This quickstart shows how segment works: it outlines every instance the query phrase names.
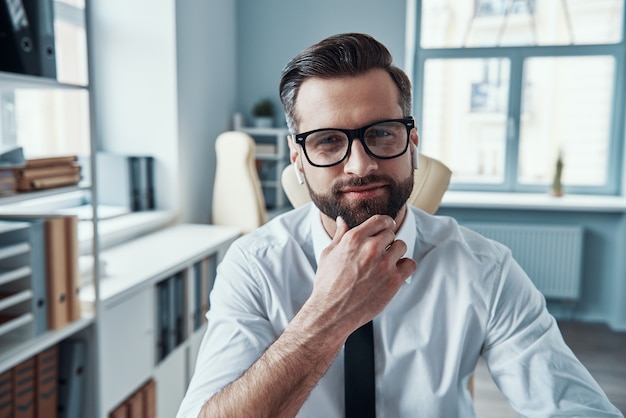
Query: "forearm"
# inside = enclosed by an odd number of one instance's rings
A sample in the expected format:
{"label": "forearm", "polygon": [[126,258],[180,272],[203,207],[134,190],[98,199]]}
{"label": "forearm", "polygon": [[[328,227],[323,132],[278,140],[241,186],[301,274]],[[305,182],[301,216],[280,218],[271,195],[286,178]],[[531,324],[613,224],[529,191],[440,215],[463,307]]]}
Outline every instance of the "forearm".
{"label": "forearm", "polygon": [[244,374],[215,395],[205,404],[200,414],[203,418],[252,416],[259,417],[292,417],[296,415],[312,390],[327,370],[342,347],[346,337],[345,332],[337,329],[329,322],[313,318],[313,314],[304,308],[290,324],[286,330]]}

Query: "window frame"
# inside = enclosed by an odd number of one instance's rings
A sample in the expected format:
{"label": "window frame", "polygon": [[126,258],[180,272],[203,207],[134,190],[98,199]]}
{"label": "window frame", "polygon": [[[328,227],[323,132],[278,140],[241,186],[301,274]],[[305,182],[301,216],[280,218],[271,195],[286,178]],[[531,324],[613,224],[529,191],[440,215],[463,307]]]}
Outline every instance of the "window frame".
{"label": "window frame", "polygon": [[606,175],[606,184],[596,186],[564,186],[565,192],[576,194],[619,195],[621,191],[623,159],[625,137],[623,120],[626,119],[626,79],[626,5],[624,11],[621,42],[614,44],[530,46],[421,48],[421,0],[416,0],[415,10],[414,53],[413,87],[414,93],[413,106],[416,123],[418,128],[423,125],[423,112],[424,74],[425,64],[428,59],[504,58],[510,60],[509,90],[505,142],[505,169],[503,182],[495,184],[473,183],[451,183],[449,189],[453,190],[491,192],[545,192],[546,185],[532,185],[518,183],[517,176],[523,73],[524,60],[537,57],[563,57],[612,56],[615,61],[610,121]]}

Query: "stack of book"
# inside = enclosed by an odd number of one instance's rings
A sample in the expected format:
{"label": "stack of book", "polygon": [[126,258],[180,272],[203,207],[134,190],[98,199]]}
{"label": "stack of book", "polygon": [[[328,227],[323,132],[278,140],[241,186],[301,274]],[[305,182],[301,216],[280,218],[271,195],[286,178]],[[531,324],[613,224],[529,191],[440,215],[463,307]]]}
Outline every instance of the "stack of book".
{"label": "stack of book", "polygon": [[29,159],[24,167],[20,168],[14,170],[17,191],[30,191],[47,189],[57,187],[76,185],[81,181],[81,169],[76,155],[70,156],[63,156],[33,159]]}

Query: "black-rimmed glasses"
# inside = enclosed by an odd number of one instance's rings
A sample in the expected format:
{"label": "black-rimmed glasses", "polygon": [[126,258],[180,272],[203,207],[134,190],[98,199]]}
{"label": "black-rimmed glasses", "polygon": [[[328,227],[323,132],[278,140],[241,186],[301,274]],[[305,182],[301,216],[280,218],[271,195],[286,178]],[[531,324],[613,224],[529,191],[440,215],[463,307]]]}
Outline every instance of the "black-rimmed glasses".
{"label": "black-rimmed glasses", "polygon": [[296,144],[301,145],[305,155],[310,164],[317,167],[329,167],[339,164],[345,160],[349,154],[353,140],[357,138],[361,140],[362,145],[369,156],[379,159],[392,159],[404,154],[408,148],[410,131],[415,125],[413,117],[399,119],[392,119],[376,122],[357,129],[350,130],[346,129],[330,128],[318,129],[294,135]]}

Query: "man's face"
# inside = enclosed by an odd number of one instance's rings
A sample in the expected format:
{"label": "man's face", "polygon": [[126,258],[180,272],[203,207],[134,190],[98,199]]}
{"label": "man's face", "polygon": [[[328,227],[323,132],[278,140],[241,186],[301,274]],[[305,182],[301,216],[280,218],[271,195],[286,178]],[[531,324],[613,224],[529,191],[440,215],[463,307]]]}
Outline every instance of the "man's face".
{"label": "man's face", "polygon": [[[309,164],[300,147],[290,142],[292,162],[301,168],[313,201],[320,210],[328,217],[327,222],[341,216],[351,228],[362,223],[374,214],[385,214],[391,216],[400,224],[404,216],[404,206],[413,188],[412,146],[405,154],[390,160],[375,159],[366,153],[359,138],[353,141],[350,155],[339,165],[323,168],[315,167]],[[399,91],[390,76],[383,70],[375,69],[361,76],[326,79],[309,79],[303,83],[298,94],[296,105],[300,132],[323,128],[335,128],[352,129],[383,120],[404,117],[399,101]],[[410,135],[411,145],[417,146],[418,137],[414,128]]]}

